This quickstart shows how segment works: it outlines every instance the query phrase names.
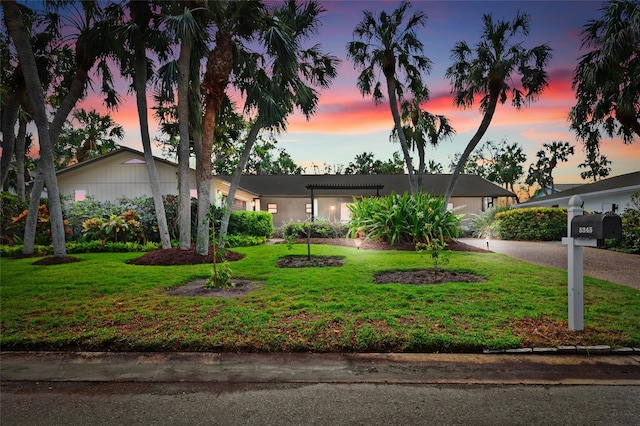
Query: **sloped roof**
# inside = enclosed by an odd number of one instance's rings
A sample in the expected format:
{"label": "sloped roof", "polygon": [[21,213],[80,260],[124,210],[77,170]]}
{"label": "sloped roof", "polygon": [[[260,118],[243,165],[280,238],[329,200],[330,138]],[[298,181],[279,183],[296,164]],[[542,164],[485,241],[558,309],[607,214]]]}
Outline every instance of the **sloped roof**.
{"label": "sloped roof", "polygon": [[542,197],[536,198],[520,204],[518,206],[526,207],[554,200],[569,198],[574,195],[582,195],[608,191],[623,190],[640,190],[640,171],[630,173],[617,176],[591,183],[582,185],[556,193]]}
{"label": "sloped roof", "polygon": [[[400,194],[409,191],[409,182],[406,174],[392,174],[388,175],[374,174],[367,175],[243,175],[239,185],[245,189],[263,196],[305,196],[309,194],[308,185],[341,186],[347,185],[362,186],[379,184],[384,186],[380,191],[380,195],[387,195],[393,192]],[[460,175],[453,197],[512,197],[514,194],[483,178],[475,175]],[[438,196],[444,195],[451,176],[450,174],[431,174],[423,176],[423,191]],[[325,189],[318,190],[317,195],[376,195],[376,189],[350,189],[346,190]],[[218,177],[230,181],[231,177],[227,175]]]}

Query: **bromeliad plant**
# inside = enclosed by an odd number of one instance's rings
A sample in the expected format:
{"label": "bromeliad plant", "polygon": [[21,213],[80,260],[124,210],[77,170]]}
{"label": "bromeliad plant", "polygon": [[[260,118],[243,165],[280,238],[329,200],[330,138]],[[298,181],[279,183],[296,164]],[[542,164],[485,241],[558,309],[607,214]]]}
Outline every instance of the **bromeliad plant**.
{"label": "bromeliad plant", "polygon": [[457,238],[461,215],[456,215],[452,212],[447,210],[444,200],[426,193],[420,193],[413,195],[406,193],[399,195],[394,193],[385,197],[373,197],[354,200],[354,204],[349,205],[351,216],[349,231],[347,235],[350,238],[363,234],[368,239],[387,242],[393,245],[397,243],[428,243],[433,240],[438,239],[443,242],[447,239]]}

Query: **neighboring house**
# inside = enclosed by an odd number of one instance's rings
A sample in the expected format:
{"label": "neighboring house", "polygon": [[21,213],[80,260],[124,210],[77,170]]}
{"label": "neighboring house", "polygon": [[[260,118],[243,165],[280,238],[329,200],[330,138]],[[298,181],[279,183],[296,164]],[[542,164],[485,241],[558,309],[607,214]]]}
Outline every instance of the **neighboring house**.
{"label": "neighboring house", "polygon": [[[292,221],[303,221],[311,217],[312,211],[315,218],[323,218],[333,222],[349,220],[348,204],[353,203],[353,198],[390,194],[394,192],[400,194],[409,191],[407,175],[243,175],[234,202],[234,209],[267,211],[273,214],[274,226],[278,227]],[[57,173],[60,193],[78,202],[88,196],[98,201],[114,201],[120,198],[151,197],[149,180],[143,153],[129,148],[123,147],[115,151],[72,166]],[[505,204],[515,198],[514,194],[476,175],[461,175],[448,207],[459,214],[480,213],[501,201]],[[157,157],[155,162],[163,195],[178,194],[177,164]],[[451,175],[439,174],[423,176],[423,190],[435,196],[443,196]],[[219,204],[228,193],[231,176],[213,176],[211,192],[212,202]],[[196,198],[195,171],[191,170],[190,181],[191,195]],[[310,187],[314,188],[313,201]]]}
{"label": "neighboring house", "polygon": [[[79,201],[89,196],[98,201],[114,201],[120,198],[151,197],[151,187],[143,153],[127,147],[123,147],[111,152],[74,165],[57,172],[58,184],[60,193],[74,201]],[[178,165],[170,161],[154,157],[160,183],[161,193],[165,195],[178,195]],[[230,182],[214,177],[212,181],[211,196],[213,201],[219,203],[228,192]],[[235,196],[234,204],[238,209],[253,210],[252,202],[257,195],[240,189]],[[197,196],[195,170],[190,169],[190,191],[193,198]]]}
{"label": "neighboring house", "polygon": [[553,188],[549,184],[543,189],[537,189],[531,197],[532,199],[544,197],[553,193],[556,193],[568,190],[582,185],[584,184],[554,184]]}
{"label": "neighboring house", "polygon": [[630,206],[631,195],[635,192],[640,190],[640,171],[622,175],[575,187],[564,191],[528,201],[514,206],[514,208],[535,207],[568,207],[569,199],[574,195],[579,195],[582,199],[584,204],[583,208],[588,211],[601,213],[610,211],[621,212]]}
{"label": "neighboring house", "polygon": [[[303,221],[311,217],[312,210],[315,217],[333,221],[348,221],[350,216],[347,206],[352,203],[354,197],[359,198],[367,196],[386,195],[393,193],[402,194],[409,191],[408,179],[407,175],[365,175],[243,175],[240,184],[242,188],[259,195],[255,208],[273,213],[275,227],[293,221]],[[500,198],[506,203],[514,198],[514,194],[476,175],[461,175],[448,207],[458,214],[464,214],[479,213],[496,204]],[[446,174],[424,175],[423,182],[423,191],[436,196],[443,196],[451,176]],[[230,179],[229,175],[220,177],[226,180]],[[311,191],[313,187],[313,205],[311,199]]]}

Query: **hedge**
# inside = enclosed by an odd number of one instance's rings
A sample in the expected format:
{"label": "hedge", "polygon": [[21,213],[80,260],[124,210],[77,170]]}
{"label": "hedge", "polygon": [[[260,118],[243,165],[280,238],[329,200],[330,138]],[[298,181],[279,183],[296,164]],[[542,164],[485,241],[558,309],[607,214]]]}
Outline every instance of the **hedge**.
{"label": "hedge", "polygon": [[261,237],[270,238],[274,231],[272,215],[270,213],[261,211],[239,211],[231,211],[231,213],[228,230],[228,234],[249,235],[257,237]]}
{"label": "hedge", "polygon": [[567,235],[567,208],[553,208],[541,207],[539,208],[529,208],[515,209],[503,212],[497,213],[495,217],[498,224],[497,229],[498,238],[506,240],[552,241],[559,241],[563,237]]}

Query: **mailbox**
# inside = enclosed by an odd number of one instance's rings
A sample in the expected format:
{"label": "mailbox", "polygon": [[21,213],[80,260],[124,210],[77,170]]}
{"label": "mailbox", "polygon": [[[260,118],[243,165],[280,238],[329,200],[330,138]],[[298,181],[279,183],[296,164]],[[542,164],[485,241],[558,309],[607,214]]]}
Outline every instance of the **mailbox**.
{"label": "mailbox", "polygon": [[596,214],[575,216],[571,222],[571,237],[585,239],[595,239],[599,240],[608,239],[622,239],[622,222],[620,216],[612,213]]}

